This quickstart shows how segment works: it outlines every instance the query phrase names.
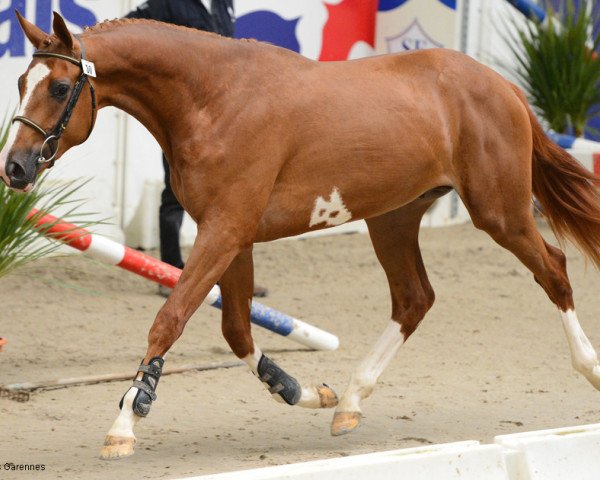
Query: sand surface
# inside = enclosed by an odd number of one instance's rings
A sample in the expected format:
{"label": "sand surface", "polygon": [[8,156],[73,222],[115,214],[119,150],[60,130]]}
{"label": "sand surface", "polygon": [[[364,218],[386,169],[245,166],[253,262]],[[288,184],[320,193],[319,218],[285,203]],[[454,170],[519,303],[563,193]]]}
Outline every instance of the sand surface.
{"label": "sand surface", "polygon": [[[363,403],[364,422],[352,435],[334,438],[328,434],[332,410],[313,411],[276,404],[245,367],[164,376],[150,416],[138,425],[136,455],[120,461],[106,462],[98,459],[99,448],[118,411],[117,404],[129,381],[40,392],[25,403],[0,398],[0,479],[49,478],[82,479],[173,478],[468,439],[489,442],[497,434],[598,422],[600,415],[600,394],[572,369],[558,313],[527,270],[516,259],[470,225],[421,231],[422,253],[438,298],[431,312],[382,377],[373,395]],[[147,332],[162,301],[156,294],[156,286],[132,274],[80,257],[44,259],[0,280],[0,334],[11,342],[0,355],[0,384],[115,372],[134,372],[145,351]],[[342,344],[336,352],[315,352],[256,327],[254,337],[263,350],[302,382],[326,382],[341,394],[352,369],[385,327],[390,313],[387,283],[366,236],[360,234],[258,245],[255,250],[256,279],[271,290],[265,303],[337,334]],[[235,360],[220,334],[218,310],[203,306],[191,319],[184,334],[169,355],[166,366]],[[597,272],[572,248],[568,250],[568,264],[580,320],[592,342],[600,347],[600,301]],[[46,465],[42,473],[3,471],[5,462]],[[554,239],[548,229],[542,226],[545,237]]]}

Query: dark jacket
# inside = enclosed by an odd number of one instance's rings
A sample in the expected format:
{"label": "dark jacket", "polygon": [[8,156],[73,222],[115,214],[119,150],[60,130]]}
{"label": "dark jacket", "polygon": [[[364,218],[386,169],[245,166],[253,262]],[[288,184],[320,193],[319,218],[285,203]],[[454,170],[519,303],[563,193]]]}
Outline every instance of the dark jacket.
{"label": "dark jacket", "polygon": [[206,9],[201,0],[148,0],[125,16],[129,18],[143,18],[156,20],[220,34],[224,36],[233,37],[234,33],[234,19],[233,0],[212,0],[211,4],[212,14]]}

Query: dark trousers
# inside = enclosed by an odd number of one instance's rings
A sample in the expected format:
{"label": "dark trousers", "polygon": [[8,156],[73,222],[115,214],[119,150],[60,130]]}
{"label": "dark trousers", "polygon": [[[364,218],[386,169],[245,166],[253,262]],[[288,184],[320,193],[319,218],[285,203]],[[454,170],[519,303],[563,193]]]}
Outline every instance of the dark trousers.
{"label": "dark trousers", "polygon": [[184,265],[181,254],[179,237],[184,213],[183,207],[179,203],[174,194],[171,188],[169,166],[163,154],[163,163],[165,175],[165,188],[161,195],[161,204],[159,210],[159,222],[160,250],[161,260],[169,264],[181,269]]}

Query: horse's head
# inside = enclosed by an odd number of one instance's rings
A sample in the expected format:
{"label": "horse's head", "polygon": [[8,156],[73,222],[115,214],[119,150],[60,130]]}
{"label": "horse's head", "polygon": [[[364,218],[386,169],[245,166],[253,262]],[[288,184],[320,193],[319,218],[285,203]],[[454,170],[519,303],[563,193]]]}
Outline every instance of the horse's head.
{"label": "horse's head", "polygon": [[85,51],[79,39],[70,33],[62,17],[54,12],[53,34],[47,34],[17,13],[18,19],[25,34],[36,49],[33,59],[25,73],[19,78],[18,85],[21,103],[18,114],[13,121],[5,147],[0,154],[0,178],[13,189],[27,192],[33,187],[37,175],[73,146],[84,142],[91,132],[95,119],[96,104],[94,91],[88,76],[95,76],[93,64],[85,60]]}

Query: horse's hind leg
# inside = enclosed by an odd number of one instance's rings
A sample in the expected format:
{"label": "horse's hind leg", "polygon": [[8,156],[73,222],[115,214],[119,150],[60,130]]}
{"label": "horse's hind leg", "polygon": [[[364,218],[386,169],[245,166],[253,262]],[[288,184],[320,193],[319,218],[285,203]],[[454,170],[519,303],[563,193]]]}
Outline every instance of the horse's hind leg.
{"label": "horse's hind leg", "polygon": [[488,195],[478,197],[471,194],[462,196],[476,227],[487,232],[496,242],[513,253],[534,275],[535,280],[541,285],[552,302],[559,308],[563,325],[567,338],[574,368],[585,376],[600,391],[600,367],[597,354],[581,327],[575,312],[572,290],[567,273],[565,255],[561,250],[546,243],[537,229],[531,210],[530,190],[523,185],[524,181],[515,180],[512,184],[510,193],[502,195],[503,188],[493,188],[499,195],[495,197]]}
{"label": "horse's hind leg", "polygon": [[311,385],[302,387],[294,378],[289,375],[272,360],[262,353],[260,349],[253,341],[249,317],[253,290],[253,271],[252,248],[242,252],[236,257],[220,280],[223,299],[222,322],[222,331],[226,340],[235,354],[247,363],[251,370],[264,384],[275,400],[289,404],[310,408],[327,408],[334,407],[337,403],[337,395],[326,385]]}
{"label": "horse's hind leg", "polygon": [[400,347],[414,331],[434,302],[434,292],[428,280],[418,244],[418,233],[422,216],[433,202],[433,199],[420,199],[406,206],[378,217],[367,220],[370,235],[377,256],[387,275],[392,301],[392,309],[391,320],[371,351],[362,361],[353,373],[348,386],[341,398],[335,413],[331,428],[332,435],[340,435],[350,432],[360,424],[361,416],[360,402],[371,393],[379,377],[398,351]]}

